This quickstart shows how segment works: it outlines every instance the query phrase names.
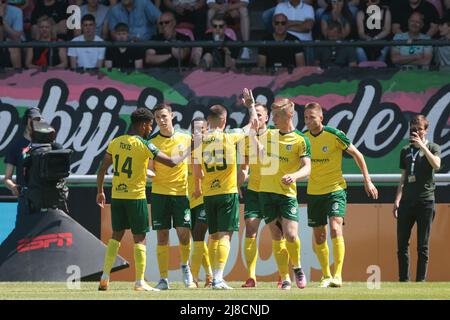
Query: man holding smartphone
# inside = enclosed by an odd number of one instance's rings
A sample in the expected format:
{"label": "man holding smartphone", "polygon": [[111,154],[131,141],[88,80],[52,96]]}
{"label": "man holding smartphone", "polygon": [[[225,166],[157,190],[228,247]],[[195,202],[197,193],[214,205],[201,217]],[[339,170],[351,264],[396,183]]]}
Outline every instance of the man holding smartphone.
{"label": "man holding smartphone", "polygon": [[399,281],[404,282],[409,281],[409,241],[412,229],[415,223],[417,223],[417,245],[418,257],[416,279],[417,283],[425,281],[429,254],[429,242],[431,227],[435,212],[434,207],[434,193],[435,187],[434,172],[440,168],[441,161],[440,156],[440,147],[436,144],[428,141],[426,137],[429,121],[422,115],[415,115],[410,121],[410,143],[401,150],[400,159],[401,179],[398,187],[393,210],[394,216],[397,220],[397,233],[399,276]]}

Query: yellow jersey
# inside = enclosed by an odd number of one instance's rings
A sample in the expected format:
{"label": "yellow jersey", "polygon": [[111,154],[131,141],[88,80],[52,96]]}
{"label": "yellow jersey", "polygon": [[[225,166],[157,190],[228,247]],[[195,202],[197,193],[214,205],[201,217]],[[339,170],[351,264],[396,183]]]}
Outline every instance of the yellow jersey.
{"label": "yellow jersey", "polygon": [[347,149],[351,143],[343,132],[331,127],[325,126],[319,134],[315,136],[310,132],[306,130],[305,135],[310,139],[311,145],[311,173],[308,182],[307,189],[307,193],[313,195],[321,195],[344,189],[346,189],[346,183],[342,174],[342,165],[343,151]]}
{"label": "yellow jersey", "polygon": [[[247,189],[257,192],[259,191],[261,176],[261,172],[260,174],[262,164],[260,158],[257,153],[257,146],[255,146],[251,143],[251,139],[247,137],[246,140],[245,152],[245,156],[248,157],[249,169],[249,173]],[[270,128],[267,128],[262,134],[258,135],[258,140],[265,141],[267,133]]]}
{"label": "yellow jersey", "polygon": [[193,170],[192,165],[188,165],[188,192],[190,207],[191,209],[203,204],[203,195],[197,198],[193,198],[192,195],[195,190],[195,188],[193,176]]}
{"label": "yellow jersey", "polygon": [[204,196],[208,196],[238,193],[237,184],[237,144],[245,138],[245,133],[240,128],[228,131],[213,130],[206,133],[203,138],[201,154],[199,159],[196,151],[194,149],[194,155],[201,165],[204,175],[202,182],[202,192]]}
{"label": "yellow jersey", "polygon": [[112,140],[109,144],[106,152],[111,154],[113,163],[112,198],[117,199],[146,199],[146,178],[148,162],[149,158],[154,159],[159,151],[153,144],[138,136],[126,135],[122,135]]}
{"label": "yellow jersey", "polygon": [[284,175],[298,171],[301,167],[301,157],[310,157],[310,145],[309,140],[304,134],[297,130],[292,131],[288,133],[282,133],[277,129],[269,129],[266,138],[260,138],[260,142],[265,148],[265,153],[264,158],[260,160],[263,164],[260,169],[261,178],[259,191],[281,194],[289,197],[296,198],[297,194],[296,181],[289,185],[283,184],[281,180]]}
{"label": "yellow jersey", "polygon": [[[154,162],[154,170],[156,175],[152,179],[152,193],[166,195],[187,195],[188,162],[190,159],[186,158],[174,167],[170,167],[158,162]],[[150,137],[149,141],[157,147],[161,151],[170,156],[178,156],[182,155],[184,151],[190,148],[191,140],[190,134],[180,130],[175,130],[172,136],[165,136],[158,132]]]}

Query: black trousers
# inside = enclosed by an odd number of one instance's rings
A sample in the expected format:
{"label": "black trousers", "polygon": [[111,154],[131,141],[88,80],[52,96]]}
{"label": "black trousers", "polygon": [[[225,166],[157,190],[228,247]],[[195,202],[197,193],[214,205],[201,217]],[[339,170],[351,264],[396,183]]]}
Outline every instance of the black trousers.
{"label": "black trousers", "polygon": [[425,281],[429,256],[429,242],[432,222],[434,218],[435,213],[433,200],[421,200],[411,203],[401,202],[398,210],[397,229],[397,239],[398,251],[397,251],[399,270],[399,281],[409,281],[409,240],[411,235],[411,231],[415,223],[417,223],[417,250],[418,256],[416,277],[416,281]]}

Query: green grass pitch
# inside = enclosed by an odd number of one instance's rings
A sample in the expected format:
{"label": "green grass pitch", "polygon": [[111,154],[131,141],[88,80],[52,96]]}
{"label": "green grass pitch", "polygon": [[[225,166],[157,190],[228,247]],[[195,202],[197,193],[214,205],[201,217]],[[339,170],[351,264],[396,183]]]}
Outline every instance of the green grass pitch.
{"label": "green grass pitch", "polygon": [[2,282],[0,286],[0,300],[9,299],[19,300],[50,299],[58,300],[63,299],[75,300],[80,299],[86,300],[113,299],[127,300],[132,299],[171,300],[189,300],[193,299],[204,300],[212,299],[219,300],[322,300],[348,299],[355,300],[363,299],[368,300],[389,300],[404,299],[409,300],[418,299],[422,300],[431,299],[450,299],[450,282],[407,283],[387,282],[381,282],[381,289],[368,289],[367,284],[363,282],[345,282],[343,288],[318,288],[318,283],[309,283],[307,288],[302,290],[295,287],[288,291],[277,289],[275,283],[259,282],[257,288],[246,289],[240,288],[241,282],[228,282],[236,290],[216,290],[200,288],[196,289],[187,289],[180,283],[171,283],[171,290],[158,292],[133,292],[133,282],[112,282],[108,291],[104,292],[97,291],[98,282],[80,282],[80,289],[69,289],[65,283],[23,282]]}

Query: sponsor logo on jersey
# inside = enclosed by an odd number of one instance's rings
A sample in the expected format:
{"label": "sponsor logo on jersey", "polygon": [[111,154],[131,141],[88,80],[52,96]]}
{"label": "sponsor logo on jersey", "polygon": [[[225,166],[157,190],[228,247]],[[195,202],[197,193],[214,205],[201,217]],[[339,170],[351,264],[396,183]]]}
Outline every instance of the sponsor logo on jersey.
{"label": "sponsor logo on jersey", "polygon": [[214,179],[216,180],[213,180],[210,186],[210,189],[217,189],[221,188],[220,181],[218,179]]}

